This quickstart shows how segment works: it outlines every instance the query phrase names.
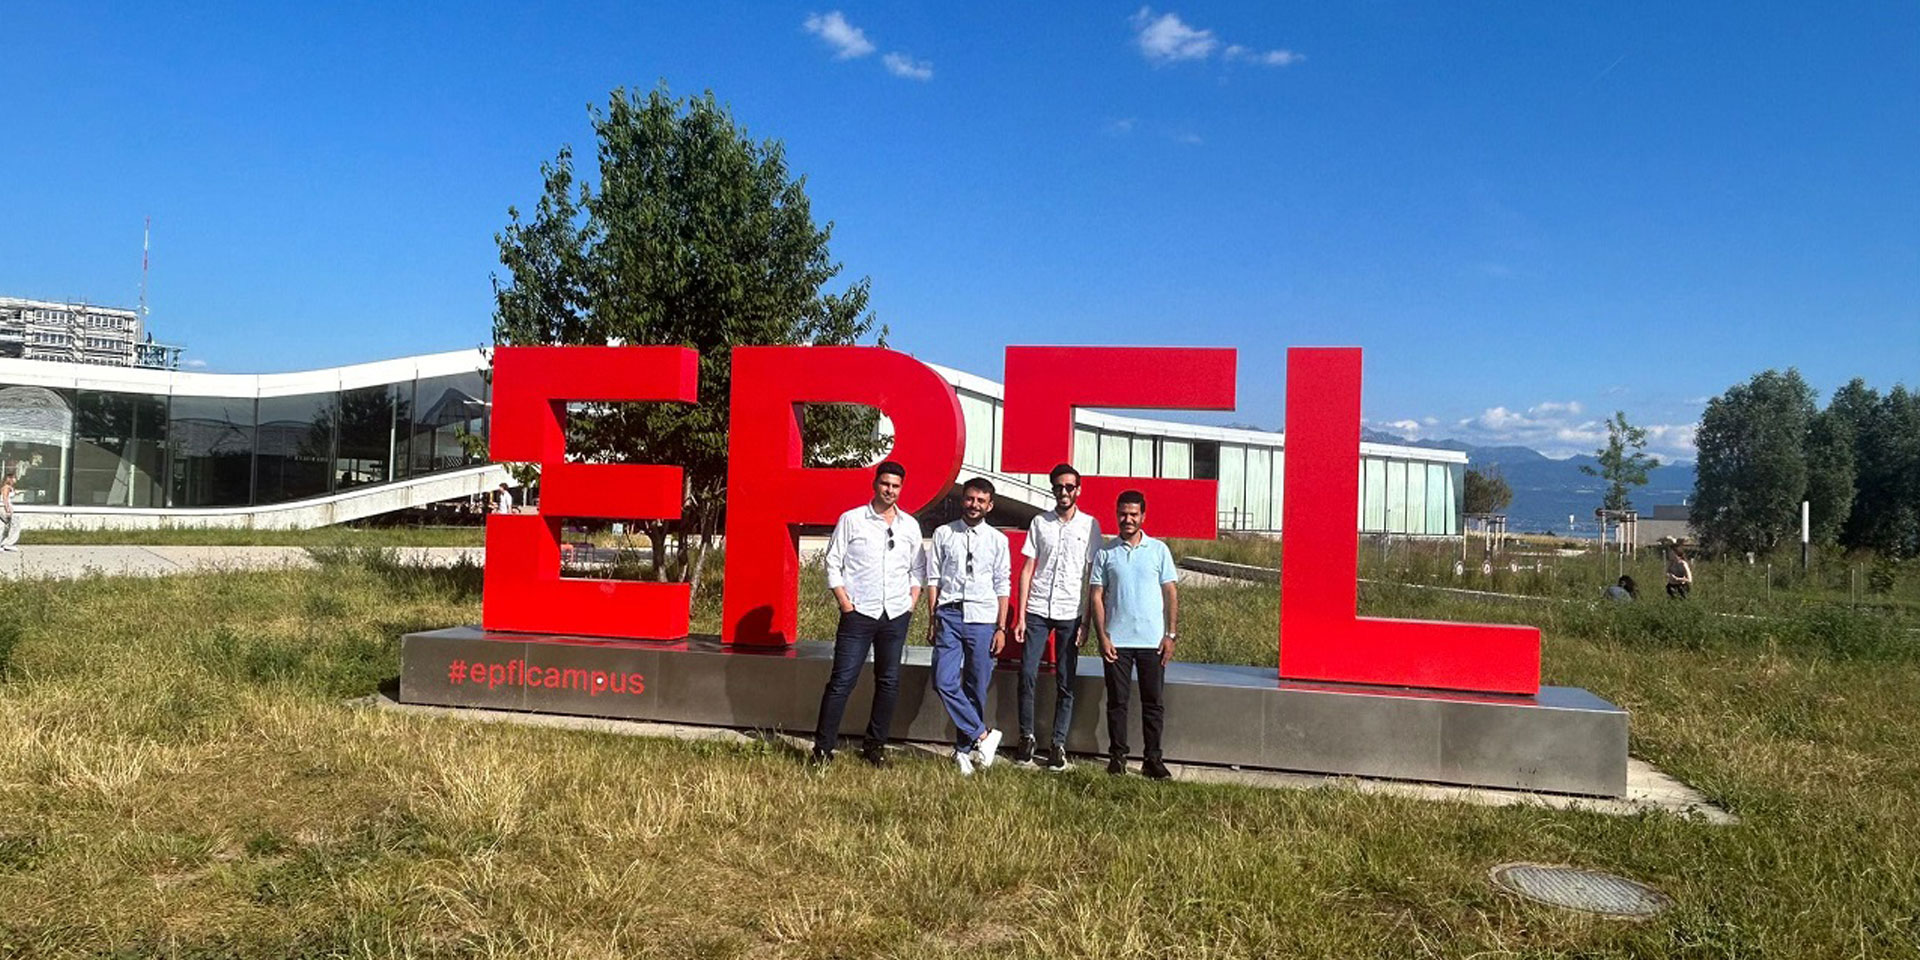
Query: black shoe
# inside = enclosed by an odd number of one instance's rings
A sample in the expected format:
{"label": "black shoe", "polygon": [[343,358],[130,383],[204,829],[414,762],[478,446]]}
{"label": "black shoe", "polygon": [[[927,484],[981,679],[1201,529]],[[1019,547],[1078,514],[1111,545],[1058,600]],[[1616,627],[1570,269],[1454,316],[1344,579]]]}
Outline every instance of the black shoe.
{"label": "black shoe", "polygon": [[866,747],[861,752],[861,758],[877,769],[887,769],[893,764],[886,755],[883,747]]}
{"label": "black shoe", "polygon": [[1031,736],[1022,736],[1014,750],[1012,756],[1013,762],[1023,764],[1032,762],[1034,758],[1035,746],[1035,739]]}
{"label": "black shoe", "polygon": [[1171,779],[1172,774],[1160,759],[1150,759],[1145,762],[1142,769],[1143,775],[1150,779],[1158,781]]}
{"label": "black shoe", "polygon": [[1068,764],[1064,747],[1059,745],[1053,745],[1049,750],[1044,765],[1045,769],[1056,772],[1062,772],[1068,770]]}
{"label": "black shoe", "polygon": [[1119,776],[1127,774],[1126,760],[1123,754],[1111,756],[1106,769],[1109,775]]}
{"label": "black shoe", "polygon": [[832,750],[815,747],[811,752],[807,761],[810,766],[817,767],[824,767],[832,763],[834,759],[834,754]]}

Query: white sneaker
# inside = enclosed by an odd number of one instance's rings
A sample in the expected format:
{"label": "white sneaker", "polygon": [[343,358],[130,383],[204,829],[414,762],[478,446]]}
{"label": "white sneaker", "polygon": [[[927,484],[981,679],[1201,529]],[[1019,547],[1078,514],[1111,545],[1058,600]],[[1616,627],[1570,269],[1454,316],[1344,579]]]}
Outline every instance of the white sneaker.
{"label": "white sneaker", "polygon": [[964,752],[956,751],[954,755],[954,759],[959,772],[962,777],[970,777],[974,771],[974,764],[970,755]]}
{"label": "white sneaker", "polygon": [[991,767],[995,761],[998,748],[1002,740],[1002,732],[997,729],[990,729],[984,737],[976,744],[974,751],[978,757],[980,767],[985,768]]}

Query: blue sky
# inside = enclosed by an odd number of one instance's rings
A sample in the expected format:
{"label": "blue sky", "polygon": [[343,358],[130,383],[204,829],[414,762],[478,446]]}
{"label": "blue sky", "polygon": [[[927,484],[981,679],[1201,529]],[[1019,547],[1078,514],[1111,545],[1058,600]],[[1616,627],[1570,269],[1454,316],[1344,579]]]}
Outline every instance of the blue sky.
{"label": "blue sky", "polygon": [[539,165],[567,143],[591,155],[587,108],[617,86],[715,92],[754,136],[783,139],[849,278],[871,276],[874,308],[899,348],[996,379],[1006,343],[1217,344],[1241,349],[1238,423],[1281,424],[1285,346],[1356,343],[1368,349],[1365,417],[1424,436],[1527,443],[1557,455],[1593,449],[1612,409],[1655,428],[1655,448],[1684,457],[1704,399],[1768,366],[1797,365],[1824,394],[1853,376],[1920,385],[1920,6],[1909,4],[1223,4],[988,4],[382,5],[99,6],[0,2],[0,117],[9,141],[0,158],[0,294],[131,304],[138,297],[141,219],[153,217],[152,327],[205,369],[243,373],[297,369],[474,345],[489,338],[494,241],[508,206],[537,198]]}

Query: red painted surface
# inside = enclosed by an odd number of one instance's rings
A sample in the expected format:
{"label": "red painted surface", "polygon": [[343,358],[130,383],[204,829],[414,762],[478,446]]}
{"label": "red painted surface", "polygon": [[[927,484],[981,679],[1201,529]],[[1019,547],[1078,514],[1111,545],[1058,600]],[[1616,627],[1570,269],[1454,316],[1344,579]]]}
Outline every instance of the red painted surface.
{"label": "red painted surface", "polygon": [[807,403],[857,403],[879,408],[894,424],[895,446],[887,458],[901,463],[907,471],[898,508],[914,513],[944,494],[960,471],[965,426],[954,389],[933,370],[908,355],[876,347],[735,347],[734,349],[722,642],[745,645],[779,646],[796,642],[799,562],[795,524],[833,524],[840,514],[872,498],[873,468],[803,468],[797,405]]}
{"label": "red painted surface", "polygon": [[[1003,472],[1046,474],[1058,463],[1073,461],[1073,410],[1079,407],[1142,409],[1231,410],[1235,407],[1236,351],[1226,348],[1104,347],[1013,347],[1006,349],[1002,457]],[[1098,464],[1074,464],[1083,472],[1079,509],[1090,511],[1110,533],[1119,494],[1128,489],[1141,490],[1148,502],[1147,529],[1156,537],[1214,538],[1217,533],[1217,483],[1212,480],[1104,477],[1097,474]]]}
{"label": "red painted surface", "polygon": [[677,466],[571,464],[564,462],[566,403],[582,401],[692,401],[697,399],[697,352],[680,347],[500,347],[495,350],[490,456],[497,461],[536,461],[542,464],[542,512],[538,515],[498,515],[488,518],[482,620],[486,629],[644,639],[679,638],[688,631],[690,585],[560,577],[562,518],[679,518],[682,504],[682,470]]}
{"label": "red painted surface", "polygon": [[1288,351],[1279,671],[1282,679],[1366,683],[1495,693],[1536,694],[1539,687],[1540,639],[1537,628],[1357,617],[1357,521],[1359,514],[1361,351],[1357,348],[1295,348]]}

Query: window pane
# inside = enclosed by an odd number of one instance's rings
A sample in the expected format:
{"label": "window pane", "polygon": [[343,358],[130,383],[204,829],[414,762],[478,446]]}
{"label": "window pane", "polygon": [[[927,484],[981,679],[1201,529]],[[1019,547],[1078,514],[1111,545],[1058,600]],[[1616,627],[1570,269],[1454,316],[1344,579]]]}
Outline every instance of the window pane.
{"label": "window pane", "polygon": [[389,392],[394,411],[393,430],[394,441],[393,458],[393,479],[402,479],[410,475],[412,459],[409,453],[409,446],[413,430],[413,420],[412,415],[415,390],[415,382],[409,381],[390,385]]}
{"label": "window pane", "polygon": [[1219,475],[1220,443],[1212,441],[1195,441],[1193,447],[1192,479],[1217,479]]}
{"label": "window pane", "polygon": [[420,379],[415,396],[415,412],[410,453],[414,474],[458,468],[473,463],[484,462],[484,453],[468,453],[461,438],[465,436],[482,437],[486,410],[486,385],[482,374],[476,373]]}
{"label": "window pane", "polygon": [[1406,465],[1405,461],[1391,460],[1386,463],[1386,528],[1389,532],[1404,533],[1406,529]]}
{"label": "window pane", "polygon": [[1245,502],[1245,470],[1246,464],[1245,447],[1221,443],[1219,447],[1218,507],[1220,514],[1219,526],[1224,529],[1233,530],[1247,529],[1248,519]]}
{"label": "window pane", "polygon": [[1448,483],[1449,475],[1446,464],[1427,464],[1427,513],[1426,532],[1430,535],[1451,535],[1453,531],[1449,522],[1451,513],[1450,505],[1451,499]]}
{"label": "window pane", "polygon": [[961,391],[958,396],[965,427],[965,437],[963,461],[968,466],[984,469],[990,469],[997,466],[992,459],[993,442],[993,410],[989,401]]}
{"label": "window pane", "polygon": [[1426,478],[1427,472],[1421,463],[1408,463],[1406,532],[1417,535],[1429,532],[1426,526]]}
{"label": "window pane", "polygon": [[1246,483],[1249,529],[1266,530],[1273,528],[1270,496],[1272,451],[1264,448],[1248,448]]}
{"label": "window pane", "polygon": [[16,473],[16,503],[66,505],[65,480],[69,467],[74,416],[71,403],[65,392],[39,387],[17,386],[0,389],[0,463]]}
{"label": "window pane", "polygon": [[383,385],[342,392],[339,396],[338,419],[338,447],[332,472],[337,489],[394,480],[394,447],[397,434],[394,419],[394,397],[391,387]]}
{"label": "window pane", "polygon": [[1163,440],[1161,444],[1161,453],[1160,476],[1170,478],[1190,478],[1192,474],[1192,443],[1188,441],[1172,440]]}
{"label": "window pane", "polygon": [[1363,513],[1362,530],[1366,532],[1382,532],[1386,530],[1386,486],[1385,463],[1379,459],[1363,458]]}
{"label": "window pane", "polygon": [[266,504],[323,495],[328,492],[333,452],[334,421],[337,393],[260,399],[258,409],[259,423],[255,464],[255,503]]}
{"label": "window pane", "polygon": [[1099,437],[1099,462],[1097,473],[1107,476],[1123,477],[1129,475],[1130,447],[1130,438],[1122,435],[1103,433]]}
{"label": "window pane", "polygon": [[248,505],[249,501],[254,425],[254,400],[245,398],[212,398],[177,396],[171,401],[168,436],[172,457],[172,506],[183,507]]}
{"label": "window pane", "polygon": [[1076,428],[1074,432],[1074,447],[1072,464],[1078,469],[1088,473],[1095,472],[1099,460],[1099,440],[1097,434],[1090,430]]}
{"label": "window pane", "polygon": [[1132,476],[1141,477],[1151,477],[1155,475],[1153,467],[1154,462],[1153,449],[1154,441],[1150,438],[1137,438],[1132,439],[1131,463],[1130,467]]}
{"label": "window pane", "polygon": [[164,472],[167,398],[163,396],[85,391],[76,396],[77,415],[71,502],[78,506],[121,506],[146,507],[165,506]]}

